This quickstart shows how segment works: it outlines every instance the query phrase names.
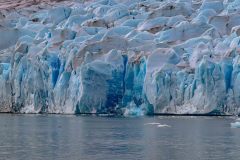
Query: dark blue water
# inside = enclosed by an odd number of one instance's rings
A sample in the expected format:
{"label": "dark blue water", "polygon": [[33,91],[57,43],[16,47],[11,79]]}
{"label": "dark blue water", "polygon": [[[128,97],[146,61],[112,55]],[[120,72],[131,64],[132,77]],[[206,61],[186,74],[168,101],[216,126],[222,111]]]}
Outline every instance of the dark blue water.
{"label": "dark blue water", "polygon": [[[0,159],[5,160],[49,160],[53,159],[60,160],[144,160],[233,160],[240,159],[240,129],[234,129],[230,127],[230,123],[234,121],[232,118],[198,117],[151,117],[129,118],[97,117],[93,116],[87,117],[82,116],[38,115],[8,115],[2,114],[0,117]],[[158,125],[151,125],[147,123],[158,122],[168,125],[172,127],[158,127]]]}

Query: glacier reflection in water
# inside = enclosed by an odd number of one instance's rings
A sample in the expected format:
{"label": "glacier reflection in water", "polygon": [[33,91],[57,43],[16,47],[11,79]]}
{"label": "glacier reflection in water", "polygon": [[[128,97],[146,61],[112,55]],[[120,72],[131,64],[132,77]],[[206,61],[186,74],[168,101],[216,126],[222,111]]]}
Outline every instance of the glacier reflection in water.
{"label": "glacier reflection in water", "polygon": [[[19,115],[1,114],[0,119],[0,159],[16,160],[17,159],[57,159],[62,160],[66,159],[71,160],[99,160],[97,159],[112,160],[114,159],[119,160],[133,159],[142,160],[176,160],[180,159],[189,160],[210,160],[239,159],[240,155],[240,129],[235,129],[231,128],[230,123],[234,121],[232,118],[202,117],[133,117],[126,118],[116,117],[80,116],[44,115]],[[165,124],[172,127],[158,127],[159,124]]]}

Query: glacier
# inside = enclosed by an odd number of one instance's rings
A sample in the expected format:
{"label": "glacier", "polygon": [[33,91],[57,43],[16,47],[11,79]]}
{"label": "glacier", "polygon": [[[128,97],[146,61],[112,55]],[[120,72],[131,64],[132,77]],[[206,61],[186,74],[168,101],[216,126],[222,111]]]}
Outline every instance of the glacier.
{"label": "glacier", "polygon": [[240,5],[239,0],[93,0],[88,1],[59,2],[54,5],[40,9],[39,5],[12,10],[0,10],[0,112],[21,113],[51,113],[74,114],[84,113],[88,114],[107,113],[129,115],[162,114],[203,114],[236,115],[240,114]]}

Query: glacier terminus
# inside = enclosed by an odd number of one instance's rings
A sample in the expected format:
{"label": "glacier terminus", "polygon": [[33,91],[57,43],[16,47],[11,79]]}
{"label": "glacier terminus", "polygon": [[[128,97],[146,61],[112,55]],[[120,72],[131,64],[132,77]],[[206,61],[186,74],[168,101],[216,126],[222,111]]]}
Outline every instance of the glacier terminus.
{"label": "glacier terminus", "polygon": [[33,6],[16,10],[0,10],[0,112],[23,113],[60,113],[64,114],[91,113],[109,113],[129,115],[162,114],[205,114],[236,115],[240,114],[240,0],[91,0],[89,1],[61,2],[52,7],[42,9],[40,5]]}

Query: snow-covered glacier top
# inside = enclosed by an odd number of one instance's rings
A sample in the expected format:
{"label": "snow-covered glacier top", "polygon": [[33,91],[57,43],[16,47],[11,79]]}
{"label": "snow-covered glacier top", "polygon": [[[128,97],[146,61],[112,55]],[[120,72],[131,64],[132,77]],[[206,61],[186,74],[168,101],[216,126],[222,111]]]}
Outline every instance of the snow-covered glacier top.
{"label": "snow-covered glacier top", "polygon": [[220,114],[239,114],[240,110],[240,14],[240,0],[235,0],[93,0],[87,1],[61,2],[51,5],[40,4],[13,10],[0,9],[0,112],[39,113],[110,113],[138,115],[158,113],[195,114],[215,113]]}

